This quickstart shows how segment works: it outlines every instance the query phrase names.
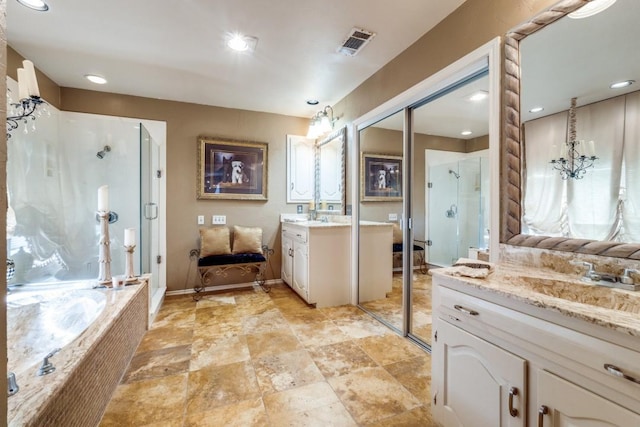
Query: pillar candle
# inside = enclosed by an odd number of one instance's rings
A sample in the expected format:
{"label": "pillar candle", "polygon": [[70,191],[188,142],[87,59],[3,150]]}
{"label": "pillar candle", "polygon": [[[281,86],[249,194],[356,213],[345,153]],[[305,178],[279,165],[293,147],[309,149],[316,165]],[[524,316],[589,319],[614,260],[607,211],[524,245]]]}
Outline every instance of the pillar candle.
{"label": "pillar candle", "polygon": [[311,211],[315,210],[315,203],[313,200],[309,202],[309,210]]}
{"label": "pillar candle", "polygon": [[109,200],[108,185],[104,185],[98,188],[98,211],[108,212],[109,210]]}
{"label": "pillar candle", "polygon": [[18,89],[19,100],[29,98],[28,79],[26,70],[22,68],[18,68],[17,71],[18,85],[19,91]]}
{"label": "pillar candle", "polygon": [[39,97],[40,95],[39,89],[36,76],[34,64],[28,60],[24,60],[23,63],[24,70],[26,71],[26,74],[28,86],[28,92],[29,96],[35,96]]}
{"label": "pillar candle", "polygon": [[327,210],[327,202],[323,200],[322,202],[321,200],[321,209],[323,210]]}
{"label": "pillar candle", "polygon": [[124,246],[135,246],[136,243],[135,238],[135,229],[133,228],[126,228],[124,231]]}

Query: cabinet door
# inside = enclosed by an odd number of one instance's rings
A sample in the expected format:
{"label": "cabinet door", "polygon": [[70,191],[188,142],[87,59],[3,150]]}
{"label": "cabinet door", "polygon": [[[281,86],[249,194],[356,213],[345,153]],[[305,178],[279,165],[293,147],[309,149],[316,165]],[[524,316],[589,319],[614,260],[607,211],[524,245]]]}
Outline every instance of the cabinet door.
{"label": "cabinet door", "polygon": [[437,319],[437,328],[433,334],[437,336],[432,344],[433,355],[434,413],[435,419],[446,427],[453,426],[495,427],[500,426],[524,426],[526,406],[526,361],[492,344],[449,324],[441,319]]}
{"label": "cabinet door", "polygon": [[621,427],[640,426],[640,414],[632,412],[585,389],[571,383],[543,370],[537,370],[538,387],[536,405],[538,419],[534,425],[549,427],[574,427],[617,426]]}
{"label": "cabinet door", "polygon": [[308,246],[294,241],[293,258],[293,275],[292,286],[295,291],[299,293],[300,296],[308,302],[311,303],[314,301],[309,301],[308,284]]}
{"label": "cabinet door", "polygon": [[315,190],[315,145],[314,141],[301,136],[289,135],[287,137],[287,203],[298,203],[313,201]]}
{"label": "cabinet door", "polygon": [[291,286],[292,286],[293,262],[293,249],[292,240],[282,235],[282,244],[281,277],[284,282]]}

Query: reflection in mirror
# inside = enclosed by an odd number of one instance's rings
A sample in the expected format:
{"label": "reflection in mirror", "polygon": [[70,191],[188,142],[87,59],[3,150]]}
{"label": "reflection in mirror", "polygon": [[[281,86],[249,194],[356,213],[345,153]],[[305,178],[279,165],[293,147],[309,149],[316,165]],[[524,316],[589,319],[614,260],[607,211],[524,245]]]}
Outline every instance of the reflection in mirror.
{"label": "reflection in mirror", "polygon": [[402,243],[401,223],[403,206],[402,180],[392,179],[390,171],[399,166],[402,172],[403,148],[403,125],[404,109],[394,114],[366,128],[359,131],[359,140],[360,156],[363,160],[361,165],[360,184],[361,189],[359,211],[359,302],[360,306],[385,323],[399,331],[403,331],[403,288],[402,259],[394,254],[393,245]]}
{"label": "reflection in mirror", "polygon": [[[522,202],[505,213],[521,220],[520,229],[506,228],[503,238],[513,244],[538,245],[545,237],[528,238],[517,233],[541,236],[552,236],[613,242],[640,243],[640,111],[640,93],[635,83],[625,87],[610,87],[613,83],[628,80],[640,81],[640,60],[636,44],[638,33],[637,17],[640,13],[640,2],[633,0],[619,0],[603,12],[584,19],[573,19],[566,16],[523,38],[519,43],[521,67],[520,99],[523,153]],[[572,97],[578,97],[575,121],[578,154],[597,157],[593,167],[584,170],[580,178],[563,179],[552,163],[552,159],[569,158],[567,141],[571,140],[568,108]],[[637,249],[608,244],[590,245],[595,252],[606,248],[608,256],[631,256]],[[551,249],[584,251],[585,241],[559,241]],[[607,28],[605,32],[593,30],[594,28]]]}
{"label": "reflection in mirror", "polygon": [[344,192],[346,176],[345,165],[346,129],[344,127],[331,134],[318,143],[316,155],[316,182],[317,206],[321,209],[327,209],[336,210],[344,214],[345,204],[345,192]]}

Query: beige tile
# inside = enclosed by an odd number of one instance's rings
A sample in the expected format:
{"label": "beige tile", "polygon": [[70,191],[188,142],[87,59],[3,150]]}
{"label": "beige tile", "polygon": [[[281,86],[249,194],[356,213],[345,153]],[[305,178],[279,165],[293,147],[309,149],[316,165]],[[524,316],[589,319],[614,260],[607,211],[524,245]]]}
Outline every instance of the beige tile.
{"label": "beige tile", "polygon": [[188,381],[187,414],[206,411],[218,407],[260,397],[260,390],[254,370],[250,362],[241,362],[222,366],[207,367],[197,371],[190,371]]}
{"label": "beige tile", "polygon": [[326,321],[330,320],[321,310],[310,308],[311,309],[297,310],[289,312],[283,310],[282,313],[285,318],[290,325],[307,324],[312,324]]}
{"label": "beige tile", "polygon": [[253,361],[256,374],[263,394],[285,390],[325,380],[323,376],[316,366],[306,350],[293,351],[295,352],[283,353],[277,355],[264,357]]}
{"label": "beige tile", "polygon": [[428,406],[430,401],[431,363],[430,355],[426,354],[410,359],[384,366],[384,368],[408,390],[422,403]]}
{"label": "beige tile", "polygon": [[267,332],[282,329],[289,329],[288,323],[278,309],[273,308],[273,309],[268,310],[263,313],[255,315],[247,316],[243,318],[243,329],[245,334],[254,334],[262,332]]}
{"label": "beige tile", "polygon": [[298,324],[292,324],[291,327],[294,333],[305,347],[313,347],[331,344],[348,340],[351,338],[347,335],[331,321],[321,321],[323,322]]}
{"label": "beige tile", "polygon": [[190,325],[185,326],[167,325],[167,326],[151,329],[146,333],[136,351],[137,354],[171,347],[190,345],[193,337],[193,327]]}
{"label": "beige tile", "polygon": [[357,427],[357,425],[342,403],[338,402],[326,406],[295,413],[281,413],[270,417],[273,426],[304,427]]}
{"label": "beige tile", "polygon": [[216,320],[209,323],[199,323],[195,325],[194,330],[193,339],[196,340],[201,339],[211,341],[228,338],[240,335],[243,335],[242,317],[232,317],[223,319]]}
{"label": "beige tile", "polygon": [[354,339],[362,338],[372,336],[380,336],[394,333],[391,330],[374,319],[368,316],[362,316],[359,318],[343,318],[335,319],[334,322],[343,332],[351,338]]}
{"label": "beige tile", "polygon": [[253,398],[255,399],[246,400],[207,411],[188,414],[184,426],[189,427],[245,427],[249,426],[256,427],[265,427],[269,426],[268,418],[261,398]]}
{"label": "beige tile", "polygon": [[242,315],[235,304],[230,304],[226,305],[210,306],[197,309],[196,312],[196,320],[195,318],[196,325],[213,324],[226,321],[230,319],[236,319],[242,317]]}
{"label": "beige tile", "polygon": [[433,419],[429,406],[420,406],[418,407],[406,412],[380,421],[374,424],[371,424],[370,427],[413,427],[417,426],[428,427],[432,427],[437,425]]}
{"label": "beige tile", "polygon": [[318,309],[325,314],[329,318],[334,320],[345,319],[359,319],[364,317],[368,317],[367,313],[357,307],[353,305],[341,305],[343,306],[327,307]]}
{"label": "beige tile", "polygon": [[263,333],[248,335],[246,337],[249,350],[251,357],[255,359],[267,356],[271,356],[304,348],[298,339],[290,329],[282,329]]}
{"label": "beige tile", "polygon": [[328,381],[344,405],[359,424],[373,423],[403,413],[420,405],[420,402],[383,368],[366,368],[353,373],[328,379]]}
{"label": "beige tile", "polygon": [[100,426],[122,426],[129,425],[134,426],[158,423],[169,420],[182,419],[186,400],[187,373],[168,377],[146,380],[118,386],[106,410],[101,422]]}
{"label": "beige tile", "polygon": [[127,383],[149,379],[169,376],[187,372],[189,366],[191,355],[191,345],[184,345],[182,346],[172,347],[140,353],[137,353],[132,359],[121,383]]}
{"label": "beige tile", "polygon": [[366,353],[380,365],[386,365],[400,361],[410,359],[426,353],[406,339],[394,334],[389,334],[382,336],[374,336],[362,338],[355,341],[357,345],[363,349]]}
{"label": "beige tile", "polygon": [[228,338],[220,339],[215,341],[201,338],[194,341],[191,347],[191,362],[189,368],[192,371],[202,369],[206,367],[219,366],[251,360],[245,336],[235,336]]}
{"label": "beige tile", "polygon": [[309,384],[296,388],[265,395],[263,398],[265,407],[271,416],[286,413],[298,413],[308,411],[341,402],[329,384],[323,381]]}
{"label": "beige tile", "polygon": [[180,325],[187,325],[191,326],[194,324],[196,311],[194,306],[190,309],[176,309],[160,311],[154,320],[149,329],[155,329],[169,326],[177,324]]}
{"label": "beige tile", "polygon": [[359,347],[352,340],[340,343],[318,347],[309,350],[310,355],[324,376],[328,378],[347,374],[363,368],[377,367],[377,364]]}

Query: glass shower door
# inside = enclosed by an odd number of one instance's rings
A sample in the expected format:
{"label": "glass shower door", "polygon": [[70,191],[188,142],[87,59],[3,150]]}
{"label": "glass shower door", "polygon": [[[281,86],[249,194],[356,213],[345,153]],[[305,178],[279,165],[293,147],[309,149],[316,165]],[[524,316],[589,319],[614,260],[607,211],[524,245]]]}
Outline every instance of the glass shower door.
{"label": "glass shower door", "polygon": [[459,182],[458,161],[429,167],[429,207],[428,211],[429,237],[430,242],[428,258],[430,264],[441,266],[451,265],[456,260],[459,249],[459,243],[458,239],[459,233],[459,203],[458,196]]}
{"label": "glass shower door", "polygon": [[141,172],[140,176],[141,196],[141,206],[140,256],[141,274],[152,273],[151,288],[149,292],[152,299],[159,287],[159,266],[162,261],[160,253],[160,233],[158,216],[159,212],[161,171],[160,170],[160,146],[152,137],[144,125],[140,124]]}

